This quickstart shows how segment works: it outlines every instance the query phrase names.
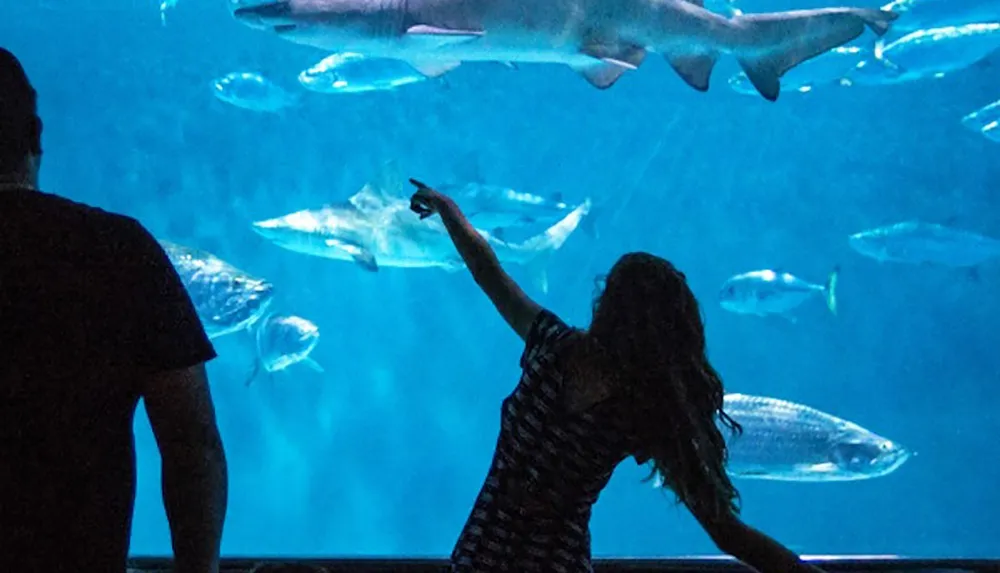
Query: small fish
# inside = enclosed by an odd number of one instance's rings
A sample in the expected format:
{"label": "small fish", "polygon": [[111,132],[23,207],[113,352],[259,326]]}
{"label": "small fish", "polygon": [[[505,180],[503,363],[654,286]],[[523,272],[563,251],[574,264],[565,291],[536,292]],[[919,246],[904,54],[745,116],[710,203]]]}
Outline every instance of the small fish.
{"label": "small fish", "polygon": [[962,125],[981,134],[988,139],[995,142],[1000,143],[1000,100],[968,114],[961,119]]}
{"label": "small fish", "polygon": [[301,72],[298,76],[298,80],[302,86],[309,90],[321,93],[363,93],[377,91],[390,91],[405,86],[422,82],[429,79],[410,65],[402,61],[384,58],[368,58],[360,53],[344,52],[328,56],[315,65]]}
{"label": "small fish", "polygon": [[854,234],[849,237],[849,243],[852,249],[865,256],[879,261],[915,264],[934,264],[951,267],[972,267],[1000,255],[1000,240],[967,231],[950,228],[942,225],[915,221],[907,221]]}
{"label": "small fish", "polygon": [[257,359],[254,370],[246,383],[248,387],[262,368],[269,374],[284,370],[295,364],[301,363],[320,373],[324,372],[323,368],[310,357],[320,338],[319,328],[312,322],[299,316],[283,316],[269,315],[257,324],[255,336]]}
{"label": "small fish", "polygon": [[165,240],[159,240],[181,279],[193,302],[209,338],[215,338],[247,329],[256,323],[267,311],[273,300],[273,286],[270,282],[253,276],[229,264],[208,252],[184,246]]}
{"label": "small fish", "polygon": [[775,270],[758,270],[733,276],[725,282],[719,294],[720,305],[726,310],[737,313],[761,316],[772,315],[784,315],[810,298],[817,295],[823,296],[830,311],[835,315],[837,306],[835,293],[839,269],[835,268],[830,274],[825,285],[811,283],[789,273]]}
{"label": "small fish", "polygon": [[881,40],[875,44],[873,56],[861,62],[847,75],[847,79],[857,84],[872,85],[894,84],[930,78],[940,78],[950,73],[965,69],[982,60],[1000,48],[1000,23],[978,23],[961,26],[936,28],[916,31],[889,43]]}
{"label": "small fish", "polygon": [[733,393],[724,396],[724,411],[743,427],[743,434],[736,435],[721,427],[730,453],[726,471],[735,477],[749,479],[810,482],[856,481],[886,476],[898,469],[914,454],[900,444],[876,434],[856,424],[804,405],[773,398]]}
{"label": "small fish", "polygon": [[[278,217],[253,223],[253,230],[279,247],[304,254],[355,263],[366,270],[376,272],[381,267],[422,268],[434,267],[454,271],[464,268],[464,263],[440,220],[436,218],[421,219],[410,210],[410,200],[399,198],[368,185],[345,202],[330,204],[318,209],[304,210]],[[553,252],[561,247],[589,212],[591,202],[585,201],[543,232],[521,243],[509,243],[481,229],[476,229],[491,245],[502,262],[535,266],[540,288],[547,291],[544,269],[539,265]]]}
{"label": "small fish", "polygon": [[973,23],[1000,22],[1000,0],[895,0],[881,7],[885,9],[901,15],[893,25],[892,33],[907,33],[924,29],[948,26],[961,26]]}
{"label": "small fish", "polygon": [[[807,93],[818,87],[831,86],[850,86],[852,82],[844,77],[863,59],[865,52],[860,46],[841,46],[805,62],[782,76],[782,87],[802,93]],[[757,95],[757,91],[745,73],[741,72],[729,78],[729,85],[736,92],[745,95]]]}
{"label": "small fish", "polygon": [[299,98],[291,94],[281,87],[257,73],[241,72],[233,72],[213,81],[212,88],[214,96],[224,102],[250,111],[276,113],[299,103]]}

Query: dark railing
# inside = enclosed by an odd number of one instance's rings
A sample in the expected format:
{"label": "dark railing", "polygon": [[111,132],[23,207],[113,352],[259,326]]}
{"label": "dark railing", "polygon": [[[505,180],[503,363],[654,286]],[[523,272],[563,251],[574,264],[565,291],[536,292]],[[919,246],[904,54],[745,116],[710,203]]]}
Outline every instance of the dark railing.
{"label": "dark railing", "polygon": [[[845,557],[806,558],[810,562],[831,573],[1000,573],[1000,560],[924,559],[912,559],[892,557]],[[438,559],[320,559],[298,558],[279,559],[266,557],[256,558],[226,558],[222,565],[222,573],[246,573],[261,563],[307,564],[321,566],[331,573],[441,573],[447,570],[447,561]],[[658,572],[685,573],[741,573],[749,570],[733,560],[718,558],[681,558],[677,559],[595,559],[595,573],[654,573]],[[172,571],[170,559],[160,558],[137,558],[130,559],[130,569],[151,573]]]}

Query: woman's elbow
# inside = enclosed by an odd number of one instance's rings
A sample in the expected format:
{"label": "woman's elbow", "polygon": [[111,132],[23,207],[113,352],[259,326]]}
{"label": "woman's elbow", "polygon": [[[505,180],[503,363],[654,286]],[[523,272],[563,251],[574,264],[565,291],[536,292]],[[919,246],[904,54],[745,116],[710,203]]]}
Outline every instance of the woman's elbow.
{"label": "woman's elbow", "polygon": [[705,527],[706,531],[716,546],[720,551],[731,555],[739,553],[744,537],[745,527],[736,515],[728,515],[713,521]]}

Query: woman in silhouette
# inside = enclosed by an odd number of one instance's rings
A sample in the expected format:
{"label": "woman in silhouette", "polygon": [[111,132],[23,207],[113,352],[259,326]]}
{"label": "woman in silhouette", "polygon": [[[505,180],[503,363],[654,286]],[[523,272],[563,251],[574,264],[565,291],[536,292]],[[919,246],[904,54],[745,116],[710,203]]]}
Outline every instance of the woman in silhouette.
{"label": "woman in silhouette", "polygon": [[726,445],[716,419],[733,432],[742,429],[723,412],[723,384],[706,357],[704,332],[698,304],[683,275],[666,260],[646,253],[631,253],[620,258],[607,276],[603,290],[594,304],[592,322],[586,330],[574,329],[530,299],[502,268],[493,250],[471,225],[451,199],[412,179],[417,189],[411,200],[411,209],[424,218],[438,213],[473,277],[509,325],[525,341],[520,382],[502,404],[501,429],[490,470],[450,559],[453,573],[511,572],[584,573],[592,572],[589,524],[592,507],[618,464],[631,455],[640,464],[649,464],[653,473],[688,508],[720,549],[763,573],[815,573],[820,572],[773,539],[743,523],[739,516],[738,493],[725,472]]}

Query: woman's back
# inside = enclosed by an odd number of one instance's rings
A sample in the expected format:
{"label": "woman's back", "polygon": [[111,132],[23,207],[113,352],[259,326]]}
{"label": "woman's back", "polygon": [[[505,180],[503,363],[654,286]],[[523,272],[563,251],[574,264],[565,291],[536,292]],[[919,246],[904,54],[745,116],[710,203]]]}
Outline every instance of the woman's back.
{"label": "woman's back", "polygon": [[566,360],[583,341],[583,333],[571,328],[549,311],[540,312],[531,327],[521,359],[522,375],[517,388],[504,400],[501,411],[501,429],[491,469],[451,558],[455,572],[522,571],[591,572],[589,523],[591,509],[618,463],[631,454],[632,443],[621,422],[617,403],[613,398],[595,399],[572,380]]}

